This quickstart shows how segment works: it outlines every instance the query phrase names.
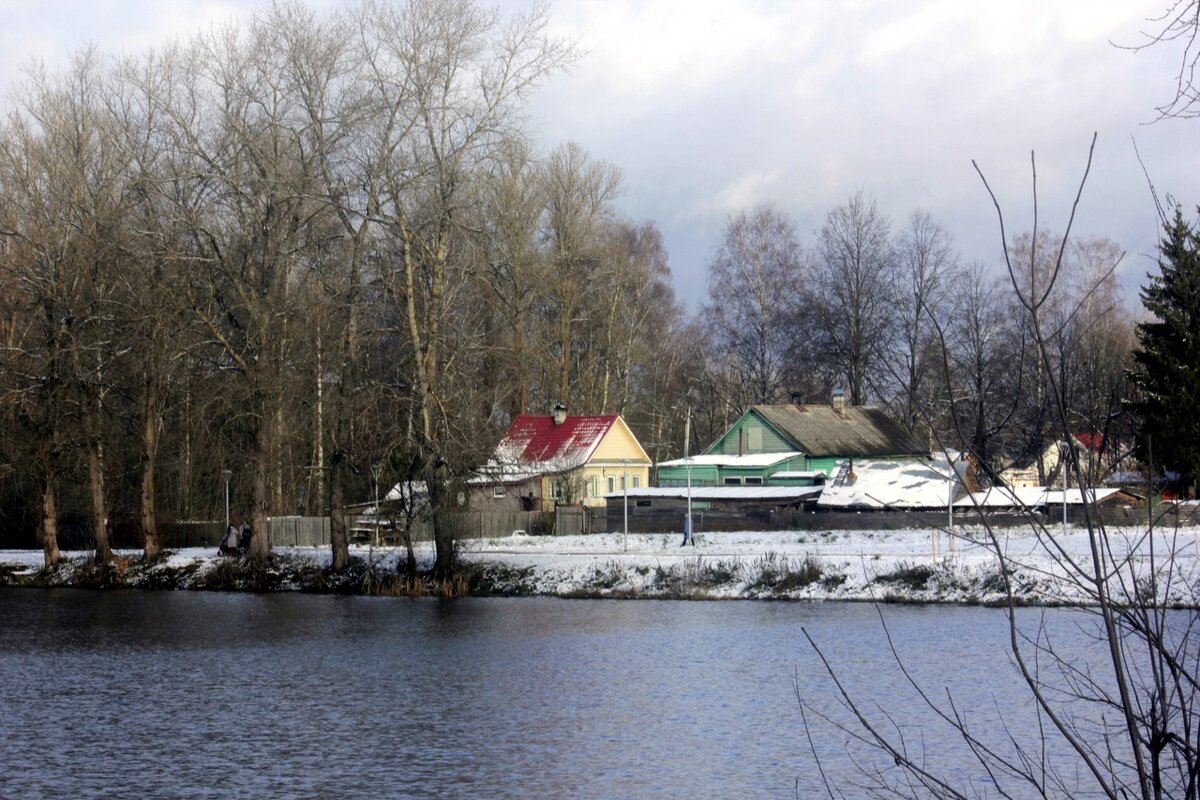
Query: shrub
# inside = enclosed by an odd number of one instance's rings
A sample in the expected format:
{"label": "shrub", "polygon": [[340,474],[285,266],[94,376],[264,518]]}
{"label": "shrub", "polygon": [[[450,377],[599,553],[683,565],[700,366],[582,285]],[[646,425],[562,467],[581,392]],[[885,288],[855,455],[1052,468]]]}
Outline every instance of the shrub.
{"label": "shrub", "polygon": [[877,576],[876,582],[898,585],[913,590],[919,591],[927,589],[930,580],[934,574],[933,568],[926,565],[912,565],[901,561],[893,572]]}
{"label": "shrub", "polygon": [[769,552],[755,563],[759,576],[748,588],[754,590],[763,590],[779,592],[787,592],[803,588],[819,581],[824,574],[824,565],[815,557],[810,554],[798,563],[793,562],[786,558],[781,558],[773,552]]}

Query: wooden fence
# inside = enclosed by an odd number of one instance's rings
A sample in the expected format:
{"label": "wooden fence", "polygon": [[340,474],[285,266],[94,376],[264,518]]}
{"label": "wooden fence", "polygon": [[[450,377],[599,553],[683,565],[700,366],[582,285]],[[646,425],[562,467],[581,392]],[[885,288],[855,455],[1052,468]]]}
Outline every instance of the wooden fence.
{"label": "wooden fence", "polygon": [[[761,530],[885,530],[944,527],[950,522],[945,509],[925,511],[843,511],[735,510],[706,509],[692,511],[694,532]],[[1061,507],[1052,507],[1044,512],[1019,513],[955,508],[954,525],[979,525],[984,522],[995,527],[1026,527],[1037,522],[1050,528],[1062,522]],[[628,519],[628,531],[643,533],[677,533],[683,530],[684,511],[675,509],[642,509],[636,514],[631,507]],[[1091,521],[1108,526],[1134,526],[1147,524],[1146,508],[1102,507],[1091,511]],[[1163,512],[1160,508],[1154,524],[1164,526],[1200,524],[1187,513]],[[608,530],[623,531],[624,521],[622,507],[609,507],[607,514]],[[1068,507],[1067,521],[1070,526],[1081,526],[1086,522],[1082,507]]]}
{"label": "wooden fence", "polygon": [[[583,535],[605,532],[612,529],[606,508],[570,507],[558,507],[555,511],[553,533],[558,536],[571,535]],[[616,530],[622,530],[619,524]]]}
{"label": "wooden fence", "polygon": [[[693,516],[694,531],[895,529],[941,527],[947,525],[946,511],[894,512],[727,510],[694,510]],[[552,512],[468,511],[451,516],[457,539],[504,537],[519,531],[531,535],[582,535],[625,529],[622,507],[592,509],[561,507]],[[330,525],[328,517],[270,517],[268,538],[272,547],[330,545]],[[225,531],[223,521],[186,521],[160,524],[161,541],[165,548],[218,547]],[[682,532],[684,514],[676,509],[632,512],[627,520],[630,532]],[[1061,510],[1052,508],[1041,514],[985,513],[986,522],[999,527],[1027,526],[1034,521],[1051,527],[1062,521]],[[1102,507],[1093,519],[1109,526],[1146,525],[1146,508]],[[1157,510],[1156,526],[1200,525],[1200,508],[1162,509]],[[362,544],[373,542],[374,522],[367,516],[350,520],[352,542]],[[970,509],[955,510],[955,524],[976,526],[982,521],[978,513]],[[413,541],[431,541],[432,523],[421,519],[413,524]],[[378,543],[389,545],[399,544],[399,533],[386,523],[380,525]],[[1072,525],[1084,524],[1082,509],[1069,507],[1067,521]]]}
{"label": "wooden fence", "polygon": [[[327,546],[330,542],[329,518],[323,517],[307,517],[290,516],[268,518],[268,540],[271,546]],[[218,547],[225,533],[225,524],[220,521],[182,521],[160,525],[159,530],[162,546],[171,549],[190,547]]]}

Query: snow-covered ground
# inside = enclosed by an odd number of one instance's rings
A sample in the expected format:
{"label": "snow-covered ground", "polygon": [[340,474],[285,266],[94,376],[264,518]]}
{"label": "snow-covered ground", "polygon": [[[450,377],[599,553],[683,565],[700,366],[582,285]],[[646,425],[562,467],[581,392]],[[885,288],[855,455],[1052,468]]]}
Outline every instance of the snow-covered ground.
{"label": "snow-covered ground", "polygon": [[[924,528],[893,531],[714,532],[697,535],[695,546],[680,547],[680,534],[598,534],[574,537],[513,536],[460,542],[460,559],[475,568],[478,592],[572,596],[826,599],[951,602],[998,602],[1005,597],[997,554],[979,530],[959,529],[953,537]],[[1106,547],[1121,566],[1114,583],[1116,596],[1144,596],[1151,591],[1168,603],[1195,607],[1200,573],[1196,550],[1200,528],[1157,531],[1152,540],[1142,529],[1109,529]],[[1083,581],[1072,580],[1063,561],[1071,560],[1090,572],[1091,544],[1085,530],[1052,528],[1049,537],[1039,537],[1030,529],[1000,530],[998,544],[1007,557],[1014,590],[1026,603],[1087,603],[1090,595]],[[175,550],[153,569],[186,576],[173,585],[204,589],[204,576],[228,563],[211,547]],[[329,548],[276,548],[273,553],[296,573],[329,565]],[[355,547],[351,555],[372,568],[372,575],[391,575],[404,556],[403,549]],[[41,551],[0,551],[0,571],[18,577],[36,574],[43,564]],[[421,569],[433,565],[433,546],[419,543],[416,553]],[[122,552],[123,563],[137,564],[138,552]],[[283,581],[275,588],[301,588],[295,581]],[[88,554],[66,553],[67,558],[85,562]],[[128,585],[163,585],[136,580]]]}

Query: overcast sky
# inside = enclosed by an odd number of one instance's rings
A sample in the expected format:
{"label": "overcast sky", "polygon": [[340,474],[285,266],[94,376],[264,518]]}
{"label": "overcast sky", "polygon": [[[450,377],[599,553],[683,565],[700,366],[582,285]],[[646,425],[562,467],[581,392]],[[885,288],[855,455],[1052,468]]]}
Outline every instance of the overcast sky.
{"label": "overcast sky", "polygon": [[[952,233],[964,258],[1000,267],[996,214],[970,161],[977,160],[1003,205],[1010,232],[1032,225],[1031,151],[1036,152],[1041,227],[1063,229],[1094,132],[1099,136],[1092,170],[1077,217],[1076,232],[1110,237],[1127,251],[1121,281],[1132,290],[1152,267],[1158,229],[1152,198],[1134,149],[1134,140],[1160,194],[1171,193],[1190,209],[1200,203],[1200,121],[1148,123],[1172,91],[1175,51],[1162,48],[1132,54],[1110,43],[1133,44],[1168,0],[1011,0],[989,4],[955,0],[813,0],[554,0],[551,9],[555,31],[577,40],[587,54],[570,74],[556,78],[536,96],[530,110],[534,134],[545,149],[570,139],[624,171],[622,210],[631,220],[655,220],[665,235],[678,294],[695,311],[706,294],[706,266],[730,212],[770,200],[792,216],[805,246],[813,245],[826,213],[860,189],[875,197],[896,228],[916,208],[928,210]],[[79,3],[0,0],[0,92],[7,94],[19,79],[21,66],[34,56],[59,65],[70,51],[90,41],[106,51],[134,51],[252,10],[261,4],[244,0],[96,0]],[[504,8],[521,8],[519,0],[502,0]],[[336,6],[336,0],[318,0],[316,7]]]}

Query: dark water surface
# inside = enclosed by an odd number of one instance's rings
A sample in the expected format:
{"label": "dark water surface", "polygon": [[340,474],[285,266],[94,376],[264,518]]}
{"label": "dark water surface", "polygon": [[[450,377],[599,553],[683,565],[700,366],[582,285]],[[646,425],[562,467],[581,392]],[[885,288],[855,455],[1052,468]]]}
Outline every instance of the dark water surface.
{"label": "dark water surface", "polygon": [[[453,601],[175,592],[109,592],[0,590],[0,797],[225,798],[446,797],[612,798],[791,797],[820,795],[819,777],[801,721],[796,692],[836,712],[832,688],[800,630],[805,626],[862,696],[911,708],[910,691],[891,661],[875,608],[865,604],[474,599]],[[886,607],[887,624],[911,668],[941,692],[948,686],[981,724],[1021,723],[1021,689],[1004,651],[1005,617],[996,610],[946,607]],[[825,728],[815,738],[827,770],[837,779],[851,781],[845,735]],[[914,731],[937,754],[938,734],[914,721]],[[964,768],[948,755],[948,769]]]}

